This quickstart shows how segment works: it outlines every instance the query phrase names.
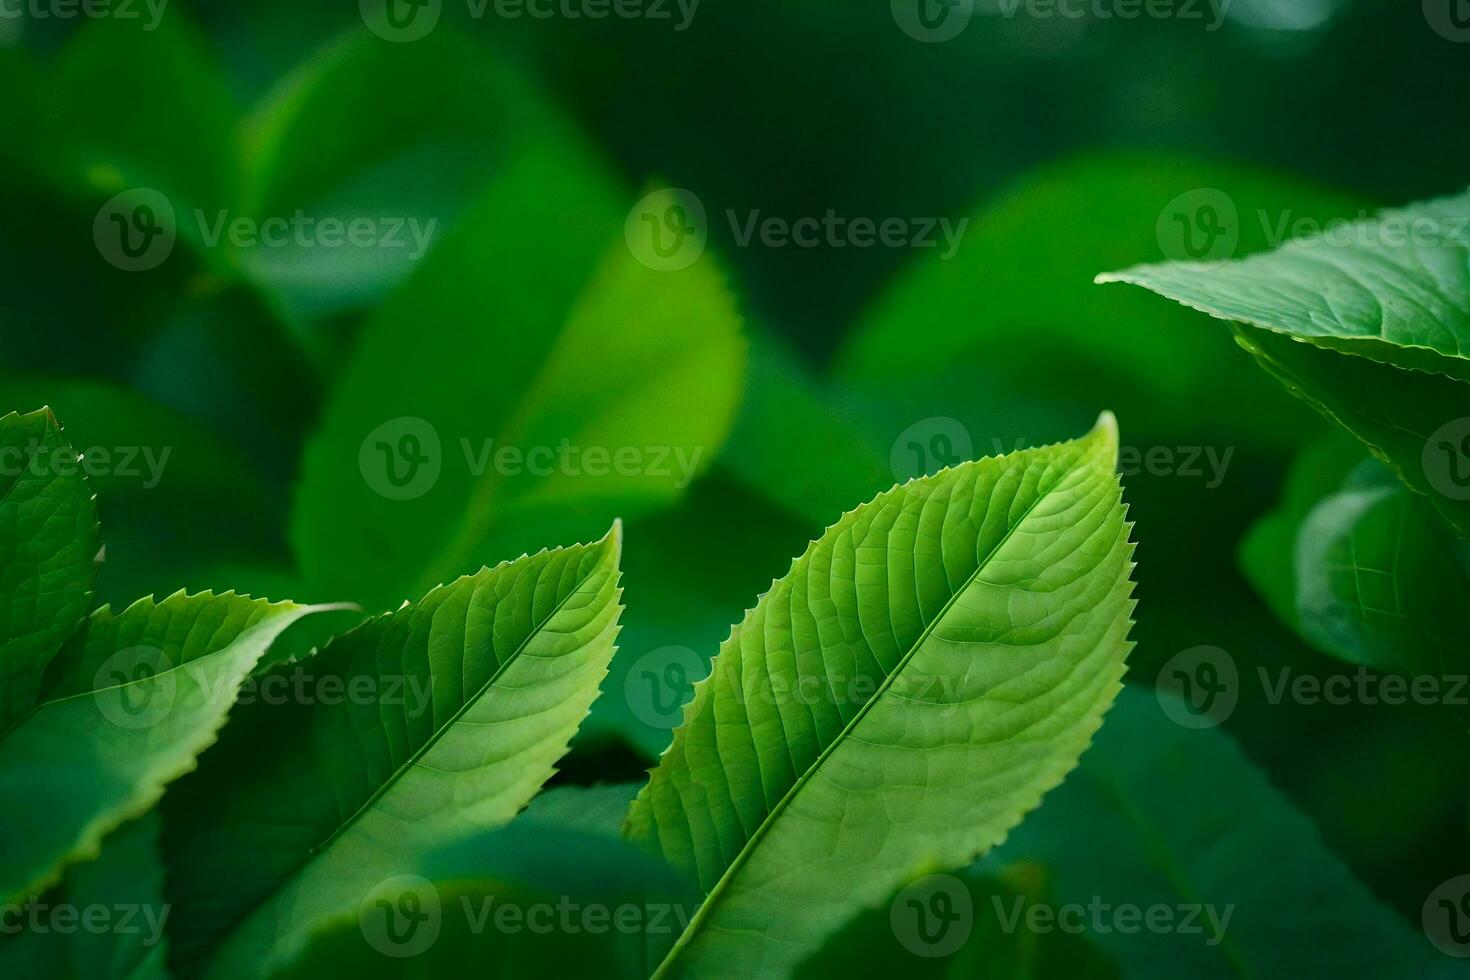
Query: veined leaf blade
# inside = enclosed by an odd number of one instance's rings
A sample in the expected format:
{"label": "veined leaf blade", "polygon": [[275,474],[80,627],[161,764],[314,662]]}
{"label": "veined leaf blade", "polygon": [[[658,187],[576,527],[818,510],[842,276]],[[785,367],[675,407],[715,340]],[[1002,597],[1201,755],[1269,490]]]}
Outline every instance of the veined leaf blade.
{"label": "veined leaf blade", "polygon": [[[295,961],[315,929],[357,906],[371,891],[410,861],[468,833],[493,829],[507,823],[544,784],[594,699],[611,657],[621,609],[618,583],[621,530],[617,526],[602,541],[522,557],[433,590],[423,599],[347,632],[303,663],[282,665],[261,681],[259,700],[242,707],[219,748],[165,803],[165,846],[179,927],[173,950],[183,972],[221,977],[266,975]],[[288,682],[283,696],[270,696],[272,676]]]}
{"label": "veined leaf blade", "polygon": [[[630,812],[626,830],[699,884],[705,902],[661,967],[658,976],[753,975],[790,969],[863,905],[875,903],[924,866],[962,866],[999,841],[1076,764],[1120,685],[1131,619],[1131,547],[1116,473],[1117,426],[1108,415],[1084,440],[969,463],[895,488],[847,514],[807,550],[733,631],[686,711],[684,722]],[[790,696],[813,678],[820,697]]]}

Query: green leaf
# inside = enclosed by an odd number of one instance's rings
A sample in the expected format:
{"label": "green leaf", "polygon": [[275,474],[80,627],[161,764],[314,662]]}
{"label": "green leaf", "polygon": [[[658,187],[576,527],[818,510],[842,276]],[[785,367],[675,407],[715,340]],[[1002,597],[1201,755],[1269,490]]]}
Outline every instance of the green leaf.
{"label": "green leaf", "polygon": [[1089,436],[1073,442],[972,462],[896,487],[840,518],[768,591],[720,649],[711,677],[699,685],[670,747],[631,810],[626,833],[661,853],[706,896],[697,914],[663,962],[658,976],[767,975],[788,970],[865,905],[875,904],[927,866],[961,866],[999,841],[1077,762],[1119,687],[1130,624],[1131,549],[1118,480],[1116,423],[1106,414]]}
{"label": "green leaf", "polygon": [[1098,276],[1098,282],[1132,282],[1210,315],[1398,367],[1443,374],[1470,382],[1470,192],[1384,211],[1372,219],[1329,227],[1320,234],[1294,239],[1269,252],[1223,263],[1175,262],[1144,266]]}
{"label": "green leaf", "polygon": [[618,565],[621,531],[616,527],[601,542],[541,552],[458,580],[339,637],[304,663],[279,666],[257,681],[219,746],[165,801],[165,850],[178,928],[173,950],[185,974],[260,976],[294,961],[314,929],[358,907],[364,895],[407,863],[467,834],[508,823],[546,781],[595,696],[612,654],[619,613]]}
{"label": "green leaf", "polygon": [[59,425],[48,408],[25,415],[11,414],[0,417],[0,736],[36,705],[46,667],[86,614],[98,568],[100,542],[97,516],[92,494]]}
{"label": "green leaf", "polygon": [[[172,589],[182,580],[202,586],[196,572],[227,556],[234,561],[287,555],[277,522],[284,520],[285,504],[239,452],[207,428],[124,387],[94,381],[27,377],[6,379],[0,399],[0,412],[45,402],[81,436],[79,470],[97,495],[106,531],[107,556],[97,587],[100,602],[125,602],[138,594]],[[251,590],[253,594],[297,594],[292,592]]]}
{"label": "green leaf", "polygon": [[1295,544],[1300,523],[1321,498],[1334,492],[1353,469],[1364,461],[1361,445],[1343,433],[1335,431],[1311,445],[1298,456],[1288,472],[1282,498],[1276,509],[1257,520],[1240,545],[1240,563],[1260,596],[1283,622],[1296,627],[1296,581]]}
{"label": "green leaf", "polygon": [[[1022,871],[1003,880],[971,873],[927,877],[900,891],[879,909],[862,912],[797,969],[797,980],[846,980],[861,976],[894,976],[962,980],[1122,980],[1118,968],[1088,938],[1060,930],[1038,934],[1012,925],[1053,906],[1039,881]],[[948,915],[948,920],[918,918],[936,911]]]}
{"label": "green leaf", "polygon": [[1462,440],[1470,426],[1470,385],[1442,375],[1403,370],[1363,358],[1338,354],[1268,332],[1239,326],[1236,331],[1240,345],[1255,355],[1261,366],[1302,399],[1355,436],[1411,488],[1428,497],[1430,503],[1463,535],[1470,535],[1470,498],[1461,482],[1470,466],[1470,447]]}
{"label": "green leaf", "polygon": [[[158,846],[161,823],[156,811],[123,826],[105,839],[98,859],[69,868],[60,885],[42,897],[38,906],[23,913],[22,931],[10,938],[0,937],[0,969],[8,976],[71,978],[94,980],[167,980],[165,926],[170,913],[163,899],[163,869]],[[29,918],[33,910],[40,928],[34,928]],[[69,925],[66,916],[75,916],[76,927]],[[101,929],[91,923],[93,915],[101,921]]]}
{"label": "green leaf", "polygon": [[0,900],[32,895],[55,882],[68,865],[97,856],[104,835],[152,808],[170,782],[194,768],[198,755],[214,742],[243,682],[274,637],[311,608],[226,595],[180,593],[159,602],[146,597],[118,614],[106,606],[91,615],[48,668],[40,703],[0,740],[0,807],[6,814],[7,833],[0,840]]}
{"label": "green leaf", "polygon": [[461,223],[367,325],[307,450],[291,535],[300,563],[313,587],[376,607],[419,593],[462,568],[551,539],[589,537],[616,516],[631,517],[670,505],[713,457],[727,433],[739,395],[744,353],[737,312],[711,256],[679,272],[657,272],[636,260],[624,240],[625,202],[601,172],[579,160],[534,148],[515,155]]}
{"label": "green leaf", "polygon": [[327,248],[290,238],[280,247],[248,249],[237,256],[247,273],[271,294],[290,319],[319,317],[373,304],[410,273],[425,249],[435,243],[487,183],[498,178],[500,167],[534,144],[574,157],[591,153],[535,90],[493,47],[465,38],[446,27],[412,44],[386,44],[361,29],[333,40],[287,76],[264,97],[242,128],[248,155],[242,212],[257,218],[291,217],[299,211],[318,220],[403,222],[389,244]]}
{"label": "green leaf", "polygon": [[980,437],[994,437],[1008,450],[1018,437],[1033,442],[1086,424],[1099,404],[1112,405],[1136,439],[1191,444],[1218,437],[1222,444],[1291,449],[1310,419],[1262,378],[1221,368],[1237,357],[1227,338],[1188,331],[1191,314],[1134,291],[1094,289],[1093,275],[1146,255],[1164,257],[1160,218],[1172,199],[1187,201],[1212,189],[1234,202],[1226,225],[1242,250],[1265,247],[1272,226],[1255,216],[1285,213],[1324,221],[1350,212],[1360,204],[1345,195],[1260,170],[1161,154],[1109,153],[1076,156],[1036,168],[977,208],[954,256],[944,260],[937,249],[912,262],[870,307],[836,360],[836,374],[850,389],[870,395],[882,420],[901,420],[888,436],[926,415],[951,415],[976,426],[976,450],[993,451]]}
{"label": "green leaf", "polygon": [[[1464,534],[1470,535],[1470,494],[1463,493],[1458,474],[1470,464],[1470,442],[1445,431],[1470,426],[1470,312],[1470,197],[1469,193],[1384,212],[1373,220],[1331,227],[1319,235],[1291,240],[1273,251],[1223,263],[1165,262],[1097,276],[1097,282],[1130,282],[1234,324],[1238,340],[1288,389],[1359,438],[1412,488],[1433,498],[1436,508]],[[1450,449],[1454,482],[1449,485],[1431,458],[1442,444]]]}
{"label": "green leaf", "polygon": [[1333,467],[1321,465],[1330,448],[1323,447],[1304,457],[1294,468],[1287,499],[1280,510],[1264,519],[1242,548],[1254,585],[1310,643],[1324,652],[1350,662],[1413,677],[1465,673],[1463,642],[1454,626],[1470,598],[1470,578],[1465,547],[1434,514],[1426,502],[1397,482],[1386,468],[1357,452],[1356,466],[1332,480]]}
{"label": "green leaf", "polygon": [[1183,926],[1186,906],[1197,929],[1108,929],[1094,932],[1095,941],[1117,960],[1129,979],[1292,977],[1299,980],[1435,976],[1440,954],[1370,893],[1324,845],[1318,833],[1220,731],[1181,728],[1167,720],[1153,691],[1130,688],[1125,691],[1079,771],[979,867],[992,874],[1017,865],[1041,865],[1056,903],[1169,909],[1172,923]]}
{"label": "green leaf", "polygon": [[[527,811],[506,828],[453,844],[418,862],[400,862],[397,874],[360,896],[359,906],[316,932],[303,956],[275,978],[359,977],[432,978],[458,975],[510,976],[520,973],[563,977],[588,976],[635,979],[648,976],[645,935],[668,930],[690,913],[691,905],[670,871],[644,852],[618,837],[616,821],[608,831],[572,826],[543,809]],[[569,803],[588,797],[587,792],[567,788],[553,792]]]}
{"label": "green leaf", "polygon": [[49,121],[51,138],[34,151],[42,157],[38,168],[60,183],[63,190],[110,194],[136,188],[153,188],[171,200],[181,238],[200,245],[197,224],[188,218],[194,208],[225,208],[237,182],[232,131],[236,112],[224,73],[213,61],[207,43],[177,11],[171,11],[151,30],[94,20],[84,25],[63,51],[48,78],[49,103],[57,110]]}

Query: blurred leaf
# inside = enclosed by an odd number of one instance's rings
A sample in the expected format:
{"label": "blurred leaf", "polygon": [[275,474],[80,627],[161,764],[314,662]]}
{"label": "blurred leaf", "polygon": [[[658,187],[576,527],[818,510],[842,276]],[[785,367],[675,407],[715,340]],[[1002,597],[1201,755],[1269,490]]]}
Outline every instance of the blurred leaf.
{"label": "blurred leaf", "polygon": [[40,700],[45,672],[60,648],[87,615],[97,574],[100,544],[97,513],[92,492],[81,470],[73,465],[75,454],[49,409],[23,415],[0,413],[0,620],[4,625],[0,646],[0,736],[32,712]]}
{"label": "blurred leaf", "polygon": [[[303,956],[289,968],[273,975],[276,979],[330,977],[439,978],[458,975],[526,975],[643,978],[650,972],[645,956],[647,934],[672,929],[691,909],[671,872],[612,833],[574,827],[533,808],[502,830],[453,843],[425,860],[401,864],[399,873],[362,895],[361,909],[316,932]],[[569,803],[583,798],[587,791],[558,790]],[[406,916],[417,909],[417,922]]]}
{"label": "blurred leaf", "polygon": [[[1007,881],[982,877],[972,872],[959,876],[943,876],[939,880],[948,887],[951,919],[924,922],[926,929],[940,926],[928,935],[901,925],[904,909],[896,904],[913,901],[943,907],[921,881],[917,895],[899,891],[886,906],[860,914],[795,972],[797,980],[844,980],[864,976],[895,976],[960,980],[1122,980],[1122,974],[1093,942],[1062,928],[1041,934],[1014,925],[1049,908],[1046,892],[1036,889],[1031,875],[1015,874]],[[962,944],[956,951],[945,953],[945,946],[962,936]],[[966,903],[970,917],[955,906]],[[962,930],[952,939],[949,930]]]}
{"label": "blurred leaf", "polygon": [[1282,510],[1267,517],[1242,550],[1256,586],[1317,649],[1350,662],[1413,677],[1464,675],[1464,649],[1456,624],[1470,597],[1463,545],[1435,515],[1424,500],[1400,484],[1384,466],[1357,453],[1358,464],[1334,482],[1321,464],[1326,451],[1322,447],[1296,465]]}
{"label": "blurred leaf", "polygon": [[711,676],[697,686],[672,743],[629,812],[627,835],[663,856],[705,896],[697,914],[664,959],[655,976],[760,975],[789,971],[865,905],[879,900],[925,864],[960,865],[997,843],[1074,766],[1119,687],[1131,618],[1131,548],[1115,470],[1117,425],[1105,416],[1087,437],[1060,445],[972,463],[902,485],[845,514],[764,595],[722,646]]}
{"label": "blurred leaf", "polygon": [[387,44],[359,29],[330,43],[278,84],[253,112],[242,132],[248,158],[243,212],[257,218],[291,218],[299,212],[316,221],[373,222],[383,234],[367,246],[326,247],[309,237],[303,242],[293,235],[283,247],[256,247],[239,254],[245,270],[277,299],[288,319],[314,318],[376,303],[411,272],[422,253],[452,225],[484,185],[532,145],[574,156],[590,152],[542,99],[531,81],[517,73],[494,49],[444,28],[413,44]]}
{"label": "blurred leaf", "polygon": [[1291,391],[1358,438],[1410,488],[1427,497],[1432,506],[1463,535],[1470,535],[1470,496],[1461,484],[1470,465],[1470,385],[1446,376],[1396,368],[1361,357],[1335,353],[1267,331],[1235,327],[1240,345],[1255,355],[1261,366]]}
{"label": "blurred leaf", "polygon": [[[165,926],[170,912],[163,900],[163,868],[157,848],[161,824],[155,812],[123,826],[104,839],[99,857],[69,869],[59,886],[41,897],[42,930],[24,930],[12,937],[0,937],[0,970],[13,977],[94,978],[98,980],[167,980]],[[80,921],[80,928],[63,932],[54,917],[74,913]],[[99,929],[86,917],[102,915],[105,928]]]}
{"label": "blurred leaf", "polygon": [[260,976],[293,962],[318,927],[358,907],[368,892],[402,866],[464,835],[508,823],[548,779],[605,677],[621,608],[617,583],[621,533],[616,527],[598,543],[546,551],[467,576],[337,638],[312,658],[256,678],[218,745],[165,802],[165,852],[177,922],[171,951],[184,975]]}
{"label": "blurred leaf", "polygon": [[42,702],[0,741],[0,808],[6,813],[7,833],[0,841],[0,901],[27,897],[55,883],[67,866],[98,856],[104,835],[153,808],[168,784],[194,767],[198,754],[213,742],[245,677],[280,630],[312,610],[288,604],[275,605],[239,596],[179,593],[164,600],[143,599],[117,614],[105,606],[90,617],[48,669]]}
{"label": "blurred leaf", "polygon": [[723,464],[738,479],[809,522],[814,533],[832,519],[833,514],[890,486],[894,478],[885,458],[887,450],[871,443],[871,431],[848,411],[831,387],[810,376],[786,345],[766,331],[753,331],[745,396]]}
{"label": "blurred leaf", "polygon": [[1297,457],[1288,473],[1281,501],[1275,510],[1261,517],[1252,527],[1241,545],[1241,563],[1257,592],[1283,622],[1298,628],[1296,601],[1296,541],[1300,524],[1319,501],[1334,492],[1351,471],[1364,460],[1361,446],[1345,434],[1335,430],[1312,444]]}
{"label": "blurred leaf", "polygon": [[1262,976],[1333,980],[1395,976],[1438,976],[1437,965],[1445,962],[1426,940],[1373,897],[1325,847],[1309,821],[1294,810],[1221,732],[1182,728],[1166,719],[1157,700],[1174,696],[1131,687],[1123,692],[1079,770],[978,867],[994,874],[1019,864],[1043,866],[1056,903],[1170,909],[1172,924],[1181,924],[1184,906],[1197,929],[1119,929],[1112,918],[1092,938],[1120,963],[1129,980]]}
{"label": "blurred leaf", "polygon": [[237,182],[235,145],[231,134],[237,111],[208,42],[191,28],[185,15],[173,9],[150,31],[140,25],[95,19],[82,26],[52,67],[46,83],[50,109],[49,138],[35,148],[38,167],[52,174],[62,187],[84,195],[109,195],[135,188],[153,188],[171,200],[182,238],[200,245],[196,222],[187,217],[194,208],[213,209],[227,207]]}
{"label": "blurred leaf", "polygon": [[1275,214],[1324,219],[1348,212],[1351,200],[1288,179],[1222,164],[1165,157],[1115,154],[1077,158],[1039,168],[975,215],[951,260],[932,254],[915,262],[872,307],[838,358],[838,376],[883,401],[932,403],[941,391],[964,403],[998,440],[1057,438],[1105,405],[1117,412],[1135,438],[1200,440],[1205,432],[1224,442],[1283,448],[1297,441],[1306,421],[1280,393],[1245,371],[1227,370],[1233,354],[1226,337],[1201,335],[1189,314],[1120,290],[1098,290],[1091,284],[1096,273],[1166,248],[1160,225],[1174,200],[1215,188],[1235,210],[1228,227],[1243,250],[1264,246]]}
{"label": "blurred leaf", "polygon": [[738,401],[744,358],[739,317],[719,271],[708,256],[681,272],[657,272],[637,261],[622,238],[625,213],[618,190],[589,163],[533,148],[509,160],[464,220],[367,325],[306,455],[291,536],[302,567],[313,586],[382,608],[491,556],[521,553],[545,540],[587,536],[616,516],[631,517],[674,503],[722,444]]}

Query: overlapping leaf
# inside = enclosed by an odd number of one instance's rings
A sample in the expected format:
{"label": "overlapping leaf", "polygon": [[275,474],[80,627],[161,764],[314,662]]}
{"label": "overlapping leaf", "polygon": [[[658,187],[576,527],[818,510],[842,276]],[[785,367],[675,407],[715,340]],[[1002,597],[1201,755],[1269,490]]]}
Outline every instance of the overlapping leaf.
{"label": "overlapping leaf", "polygon": [[[1129,980],[1171,980],[1183,976],[1211,980],[1250,977],[1336,978],[1431,977],[1458,975],[1447,960],[1369,892],[1325,846],[1315,828],[1281,796],[1223,733],[1179,727],[1166,718],[1153,691],[1126,690],[1078,772],[1005,843],[976,867],[979,873],[1004,874],[1006,868],[1039,866],[1049,883],[1052,903],[1087,908],[1087,917],[1103,916],[1092,937],[1120,964]],[[1118,928],[1122,908],[1137,909],[1142,924],[1152,908],[1156,927]]]}
{"label": "overlapping leaf", "polygon": [[47,670],[39,703],[0,739],[0,807],[6,814],[6,833],[0,840],[0,898],[29,897],[55,882],[65,866],[97,855],[103,838],[120,825],[147,812],[160,799],[167,784],[195,767],[197,755],[214,742],[243,681],[278,633],[311,609],[236,596],[179,593],[164,600],[142,599],[119,613],[105,606],[88,618]]}
{"label": "overlapping leaf", "polygon": [[92,493],[54,416],[45,409],[25,415],[9,414],[0,419],[0,735],[36,706],[46,667],[86,614],[98,568],[100,544],[98,522]]}
{"label": "overlapping leaf", "polygon": [[1131,550],[1116,474],[1117,432],[1110,415],[1079,441],[969,463],[900,486],[847,514],[807,550],[735,628],[689,706],[672,744],[629,813],[627,834],[660,852],[706,896],[693,920],[663,961],[658,976],[768,975],[790,969],[863,906],[875,903],[926,866],[961,866],[999,841],[1076,764],[1117,690],[1128,645]]}
{"label": "overlapping leaf", "polygon": [[617,516],[631,517],[667,505],[711,462],[729,427],[739,395],[744,355],[737,312],[711,255],[681,271],[659,272],[639,262],[624,240],[627,200],[596,165],[541,148],[516,153],[447,238],[367,325],[306,453],[291,536],[311,586],[377,607],[399,600],[495,555],[524,552],[547,540],[588,536]]}
{"label": "overlapping leaf", "polygon": [[[1134,283],[1218,318],[1235,321],[1238,340],[1291,391],[1357,436],[1412,488],[1429,496],[1443,515],[1464,534],[1470,534],[1470,505],[1461,490],[1470,461],[1470,442],[1457,427],[1470,427],[1470,192],[1414,205],[1286,243],[1274,251],[1224,263],[1171,262],[1100,275],[1097,281]],[[1451,454],[1446,467],[1433,462],[1442,449]]]}
{"label": "overlapping leaf", "polygon": [[435,589],[421,600],[346,633],[304,663],[279,666],[259,680],[250,703],[241,705],[221,744],[165,803],[165,849],[178,929],[173,950],[184,972],[218,977],[259,976],[292,963],[314,930],[357,907],[372,891],[408,863],[467,834],[508,823],[547,779],[594,698],[611,657],[620,609],[617,580],[621,535],[616,527],[603,541],[526,556]]}

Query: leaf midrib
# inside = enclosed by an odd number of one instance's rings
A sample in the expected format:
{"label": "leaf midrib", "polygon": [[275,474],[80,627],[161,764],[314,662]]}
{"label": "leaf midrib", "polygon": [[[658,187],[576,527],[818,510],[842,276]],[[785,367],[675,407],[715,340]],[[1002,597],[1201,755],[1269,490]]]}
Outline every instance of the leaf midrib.
{"label": "leaf midrib", "polygon": [[1029,517],[1036,507],[1050,496],[1061,483],[1060,479],[1032,502],[949,599],[874,692],[818,757],[796,780],[763,820],[709,892],[677,941],[649,980],[662,980],[688,945],[690,940],[718,902],[739,870],[748,862],[756,847],[798,794],[866,716],[872,706],[886,695],[893,682],[902,672],[963,594],[972,586],[979,575]]}
{"label": "leaf midrib", "polygon": [[[581,589],[595,573],[595,569],[579,580],[574,588],[568,592],[526,636],[523,640],[472,697],[468,698],[445,723],[437,728],[419,749],[385,780],[373,794],[324,841],[309,850],[306,857],[246,911],[237,918],[212,949],[210,960],[241,925],[280,893],[281,889],[350,829],[389,790],[456,724],[469,709],[484,697],[509,667],[516,662],[527,646]],[[599,556],[598,567],[603,562]]]}

